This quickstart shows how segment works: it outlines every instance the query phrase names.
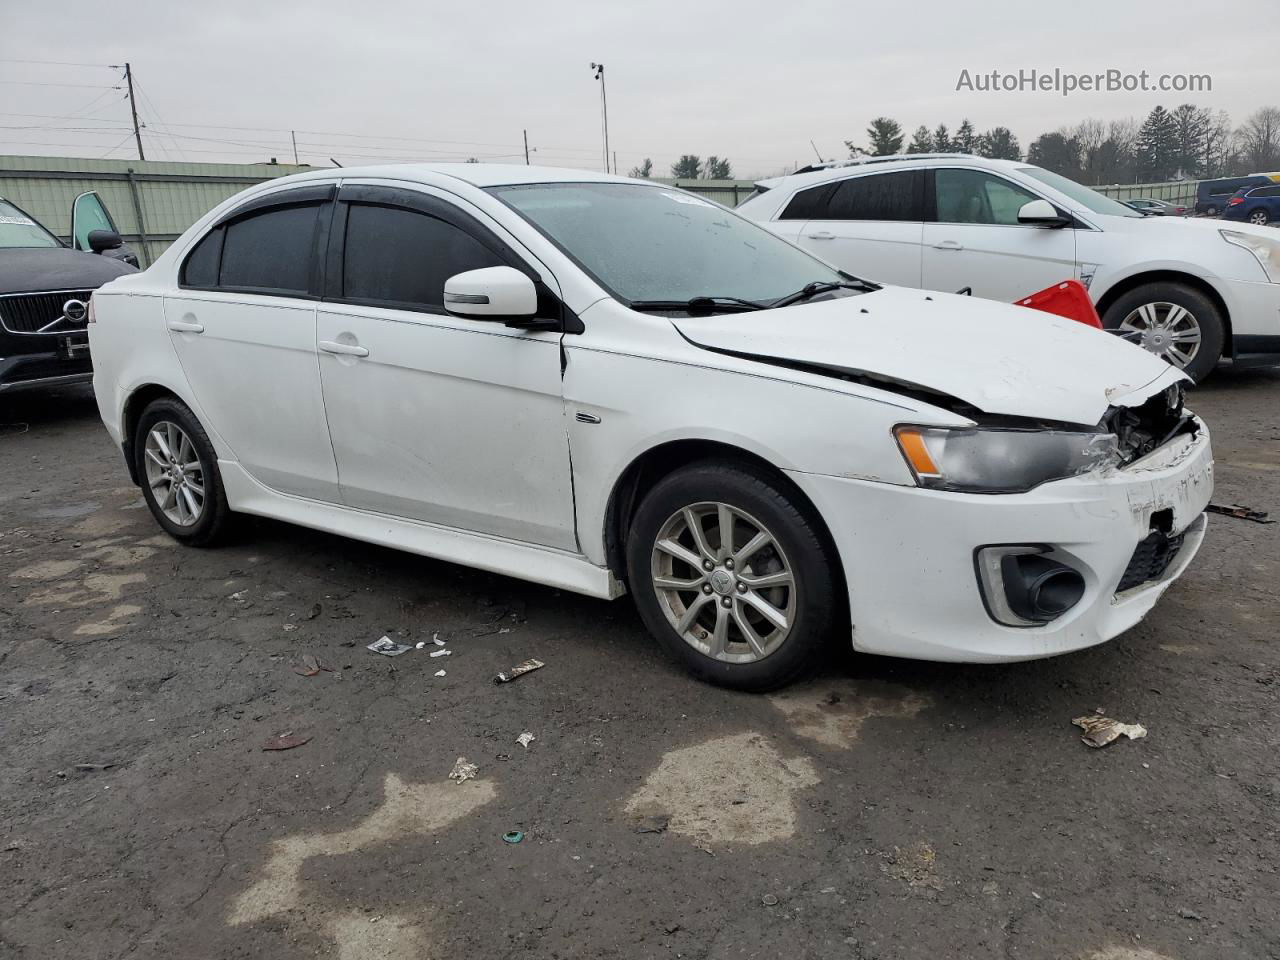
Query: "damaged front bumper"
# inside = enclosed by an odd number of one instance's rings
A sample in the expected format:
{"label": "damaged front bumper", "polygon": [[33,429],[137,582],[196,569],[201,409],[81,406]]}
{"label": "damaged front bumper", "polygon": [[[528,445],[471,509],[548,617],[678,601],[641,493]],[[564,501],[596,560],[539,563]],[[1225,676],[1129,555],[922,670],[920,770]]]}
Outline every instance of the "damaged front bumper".
{"label": "damaged front bumper", "polygon": [[[1181,434],[1128,466],[1048,483],[1022,494],[982,495],[944,492],[855,479],[793,472],[789,474],[828,521],[848,582],[854,646],[858,651],[937,661],[994,662],[1046,657],[1100,644],[1138,623],[1188,565],[1203,541],[1213,481],[1213,462],[1209,434],[1199,420],[1194,435]],[[975,567],[976,550],[993,545],[1028,545],[1079,572],[1085,582],[1082,596],[1064,613],[1045,624],[1007,626],[994,618]]]}

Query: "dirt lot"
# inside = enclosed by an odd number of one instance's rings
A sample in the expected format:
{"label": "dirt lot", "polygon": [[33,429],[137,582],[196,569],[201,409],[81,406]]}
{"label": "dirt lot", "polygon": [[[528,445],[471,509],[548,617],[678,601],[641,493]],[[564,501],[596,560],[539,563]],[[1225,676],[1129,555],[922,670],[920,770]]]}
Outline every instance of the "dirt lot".
{"label": "dirt lot", "polygon": [[[1280,803],[1276,760],[1280,737],[1280,528],[1215,516],[1201,558],[1144,624],[1101,649],[1052,661],[1001,667],[944,666],[841,656],[813,684],[770,698],[735,694],[695,684],[659,654],[626,600],[609,604],[269,522],[248,520],[231,547],[185,550],[159,535],[83,391],[0,401],[0,957],[42,960],[131,957],[542,958],[1061,958],[1171,960],[1280,957]],[[1280,371],[1221,372],[1193,401],[1214,427],[1220,500],[1280,512]],[[1091,751],[1069,721],[1096,708],[1150,728],[1148,738]],[[363,649],[383,634],[429,646],[390,660]],[[535,655],[548,666],[506,686],[491,682],[496,671]],[[264,752],[263,741],[288,732],[311,740],[293,750]],[[479,776],[460,785],[447,778],[459,756],[477,763]],[[309,677],[292,669],[309,653],[335,668]],[[453,655],[428,658],[436,633]]]}

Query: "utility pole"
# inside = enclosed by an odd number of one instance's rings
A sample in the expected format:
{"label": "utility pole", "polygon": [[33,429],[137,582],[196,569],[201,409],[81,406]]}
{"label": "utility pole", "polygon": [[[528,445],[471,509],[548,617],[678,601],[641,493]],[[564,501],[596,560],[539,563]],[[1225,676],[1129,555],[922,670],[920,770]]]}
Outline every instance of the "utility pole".
{"label": "utility pole", "polygon": [[146,160],[140,134],[140,127],[134,94],[132,75],[130,63],[126,62],[125,67],[125,76],[132,117],[132,120],[139,160]]}
{"label": "utility pole", "polygon": [[607,110],[607,100],[604,71],[606,66],[602,63],[598,64],[593,62],[590,67],[595,71],[594,77],[600,81],[601,87],[603,146],[604,173],[610,173],[609,160],[609,144]]}
{"label": "utility pole", "polygon": [[616,150],[613,153],[613,173],[617,174],[618,167]]}
{"label": "utility pole", "polygon": [[527,129],[522,130],[524,142],[524,152],[526,161],[526,165],[530,165],[530,161],[527,132]]}
{"label": "utility pole", "polygon": [[295,165],[299,165],[299,161],[296,138],[296,131],[291,130],[291,136]]}

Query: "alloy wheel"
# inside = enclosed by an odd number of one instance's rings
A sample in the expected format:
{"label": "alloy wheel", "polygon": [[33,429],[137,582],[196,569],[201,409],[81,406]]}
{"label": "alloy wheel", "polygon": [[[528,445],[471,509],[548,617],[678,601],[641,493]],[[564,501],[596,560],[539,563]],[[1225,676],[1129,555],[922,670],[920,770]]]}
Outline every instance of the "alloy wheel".
{"label": "alloy wheel", "polygon": [[1265,211],[1259,210],[1250,215],[1249,220],[1252,224],[1259,225],[1266,225],[1268,222],[1268,216]]}
{"label": "alloy wheel", "polygon": [[167,518],[179,526],[187,527],[195,525],[203,515],[205,504],[205,473],[194,445],[184,430],[172,421],[158,421],[148,432],[144,448],[146,479],[156,503]]}
{"label": "alloy wheel", "polygon": [[694,649],[715,660],[736,664],[756,662],[772,654],[785,642],[795,623],[798,603],[797,582],[792,567],[778,540],[760,521],[733,506],[718,502],[699,502],[673,513],[660,529],[652,550],[651,577],[660,608],[677,634]]}
{"label": "alloy wheel", "polygon": [[1199,322],[1193,313],[1180,305],[1168,302],[1154,302],[1142,305],[1129,313],[1114,332],[1122,338],[1138,345],[1178,367],[1185,368],[1194,360],[1199,351],[1202,339],[1202,332]]}

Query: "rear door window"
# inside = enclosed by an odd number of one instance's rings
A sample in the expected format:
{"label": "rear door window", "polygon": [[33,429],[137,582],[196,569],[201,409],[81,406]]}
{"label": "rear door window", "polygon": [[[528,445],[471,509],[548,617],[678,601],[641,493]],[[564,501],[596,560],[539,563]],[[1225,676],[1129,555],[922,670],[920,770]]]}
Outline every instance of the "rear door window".
{"label": "rear door window", "polygon": [[909,221],[918,222],[924,219],[923,189],[924,175],[922,171],[911,170],[860,176],[839,182],[828,200],[825,213],[815,215],[813,219],[840,221]]}
{"label": "rear door window", "polygon": [[443,290],[445,281],[455,274],[475,269],[503,265],[503,260],[463,229],[427,213],[399,207],[351,202],[347,211],[341,299],[443,313]]}

